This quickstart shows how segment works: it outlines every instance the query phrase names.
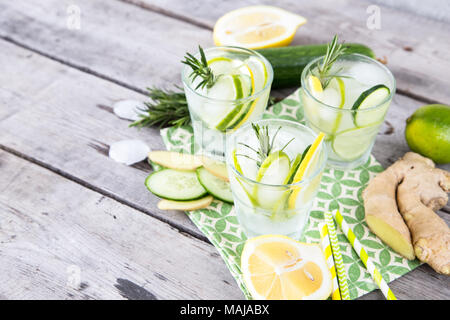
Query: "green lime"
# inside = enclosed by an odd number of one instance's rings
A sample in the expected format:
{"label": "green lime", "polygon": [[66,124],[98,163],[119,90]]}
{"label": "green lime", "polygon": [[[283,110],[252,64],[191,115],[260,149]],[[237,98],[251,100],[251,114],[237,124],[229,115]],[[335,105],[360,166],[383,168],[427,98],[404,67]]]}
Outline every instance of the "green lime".
{"label": "green lime", "polygon": [[407,119],[407,123],[405,131],[405,137],[408,144],[412,151],[419,153],[431,159],[437,163],[450,163],[450,106],[438,104],[433,104],[420,107]]}

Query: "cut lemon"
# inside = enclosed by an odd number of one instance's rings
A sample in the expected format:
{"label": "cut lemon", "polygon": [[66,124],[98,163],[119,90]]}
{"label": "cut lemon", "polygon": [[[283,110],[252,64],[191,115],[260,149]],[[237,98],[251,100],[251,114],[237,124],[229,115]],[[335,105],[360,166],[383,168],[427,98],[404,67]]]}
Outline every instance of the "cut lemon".
{"label": "cut lemon", "polygon": [[[296,183],[309,176],[317,169],[317,165],[319,161],[319,157],[321,148],[325,135],[322,131],[316,138],[311,146],[302,160],[300,165],[293,179],[292,183]],[[301,190],[301,186],[293,186],[292,188],[293,190],[289,198],[288,203],[290,209],[295,209],[298,196]]]}
{"label": "cut lemon", "polygon": [[283,300],[323,300],[330,296],[332,289],[332,283],[331,274],[327,266],[324,255],[319,245],[302,243],[282,235],[265,235],[249,239],[245,244],[241,258],[241,265],[244,281],[254,299]]}
{"label": "cut lemon", "polygon": [[308,83],[310,88],[313,92],[314,93],[318,93],[323,92],[323,88],[321,83],[319,79],[315,76],[311,75],[308,78]]}
{"label": "cut lemon", "polygon": [[232,45],[254,49],[261,48],[286,46],[290,44],[298,27],[308,22],[304,17],[273,6],[262,6],[250,6],[231,11],[220,18],[216,23],[214,29],[214,41],[216,45]]}

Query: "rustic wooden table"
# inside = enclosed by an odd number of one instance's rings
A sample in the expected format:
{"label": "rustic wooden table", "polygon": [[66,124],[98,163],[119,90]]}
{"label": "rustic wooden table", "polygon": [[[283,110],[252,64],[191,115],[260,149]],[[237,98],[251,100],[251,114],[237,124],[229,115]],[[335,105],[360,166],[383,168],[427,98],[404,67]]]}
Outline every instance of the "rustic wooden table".
{"label": "rustic wooden table", "polygon": [[[156,129],[137,130],[128,128],[129,123],[116,117],[111,111],[112,102],[126,98],[145,99],[145,87],[150,86],[170,87],[180,83],[180,60],[186,51],[194,51],[197,45],[212,46],[212,28],[216,19],[226,12],[246,4],[270,3],[305,15],[310,21],[298,31],[293,44],[325,43],[337,32],[348,42],[361,42],[373,48],[378,57],[386,59],[397,80],[398,91],[372,153],[386,167],[408,150],[403,136],[405,120],[417,107],[430,102],[450,102],[450,41],[450,22],[442,10],[448,10],[448,5],[442,1],[440,14],[432,15],[429,10],[415,10],[411,5],[398,8],[383,6],[384,1],[375,1],[380,9],[380,29],[366,23],[373,9],[370,2],[354,0],[287,1],[257,1],[109,0],[84,0],[2,1],[0,8],[0,299],[243,299],[242,294],[215,249],[182,212],[163,212],[156,209],[157,198],[146,191],[143,182],[151,168],[145,163],[129,167],[115,162],[107,157],[109,143],[127,138],[142,138],[153,149],[163,149],[163,144]],[[399,299],[450,299],[450,280],[424,265],[392,283],[392,288]],[[448,205],[438,213],[450,224],[450,210]],[[379,290],[366,295],[362,299],[383,299]],[[286,90],[275,94],[282,96],[290,92]]]}

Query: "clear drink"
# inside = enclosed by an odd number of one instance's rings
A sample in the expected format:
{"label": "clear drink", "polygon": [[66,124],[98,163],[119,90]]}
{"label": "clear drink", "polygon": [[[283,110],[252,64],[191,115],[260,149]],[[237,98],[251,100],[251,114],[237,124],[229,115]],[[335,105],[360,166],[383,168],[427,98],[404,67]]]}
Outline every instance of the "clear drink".
{"label": "clear drink", "polygon": [[[185,66],[182,73],[182,78],[194,131],[194,153],[199,154],[204,154],[223,161],[225,154],[225,146],[226,136],[247,122],[259,119],[266,109],[273,77],[273,73],[271,65],[263,56],[252,50],[235,47],[216,47],[204,50],[207,62],[216,79],[212,87],[198,87],[201,77],[195,79],[191,76],[192,70],[189,66]],[[199,52],[195,57],[200,60]]]}
{"label": "clear drink", "polygon": [[302,97],[307,125],[316,132],[326,132],[326,143],[329,153],[328,164],[334,167],[345,169],[353,168],[365,163],[369,156],[377,134],[386,114],[396,89],[395,80],[391,72],[383,65],[374,59],[358,54],[350,54],[339,57],[329,72],[332,76],[327,86],[320,91],[320,87],[313,78],[317,73],[317,64],[322,62],[323,57],[312,61],[303,71],[301,79],[302,91]]}
{"label": "clear drink", "polygon": [[[227,139],[226,162],[237,216],[242,227],[249,237],[265,234],[281,234],[297,239],[301,236],[308,219],[310,210],[320,184],[322,173],[326,163],[327,155],[326,148],[319,146],[312,156],[306,156],[306,149],[311,150],[317,135],[310,129],[303,125],[291,121],[269,119],[247,124],[240,128]],[[265,160],[258,164],[258,157],[256,151],[260,149],[261,141],[255,134],[254,123],[263,131],[267,127],[269,140],[266,144],[272,146]],[[303,162],[305,170],[302,178],[295,182]]]}

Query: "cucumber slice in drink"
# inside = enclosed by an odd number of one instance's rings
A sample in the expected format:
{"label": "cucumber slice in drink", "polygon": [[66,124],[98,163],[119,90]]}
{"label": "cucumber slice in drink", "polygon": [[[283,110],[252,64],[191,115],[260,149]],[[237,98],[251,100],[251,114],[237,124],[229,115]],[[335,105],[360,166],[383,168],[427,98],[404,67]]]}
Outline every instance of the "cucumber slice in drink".
{"label": "cucumber slice in drink", "polygon": [[[277,151],[270,154],[264,161],[258,171],[256,181],[264,184],[275,185],[279,185],[283,184],[290,170],[290,160],[287,154],[281,151]],[[272,209],[277,202],[282,197],[284,190],[283,188],[269,187],[261,185],[255,185],[254,187],[253,194],[259,205],[268,209]]]}
{"label": "cucumber slice in drink", "polygon": [[[249,161],[253,162],[253,160],[246,159],[242,161],[238,161],[237,150],[235,149],[232,154],[234,166],[239,173],[250,179],[254,179],[257,174],[257,169],[256,165],[251,165]],[[246,195],[251,205],[256,206],[257,204],[256,200],[253,197],[252,192],[252,185],[245,180],[240,177],[236,176],[236,180],[242,188]],[[244,173],[245,170],[245,175]]]}
{"label": "cucumber slice in drink", "polygon": [[354,122],[356,126],[360,127],[364,127],[382,121],[385,115],[389,103],[385,103],[385,105],[379,107],[372,110],[363,110],[377,106],[387,99],[390,94],[390,89],[383,84],[379,84],[372,87],[361,94],[352,106],[352,110],[355,110],[354,117]]}
{"label": "cucumber slice in drink", "polygon": [[207,93],[208,97],[212,99],[225,100],[233,100],[240,99],[244,96],[242,80],[238,75],[224,75],[220,76],[212,87],[208,89]]}
{"label": "cucumber slice in drink", "polygon": [[[249,109],[251,104],[250,102],[237,105],[217,124],[216,129],[223,131],[232,128],[234,124],[238,123],[239,119],[245,116]],[[237,93],[236,98],[229,100],[237,100],[249,96],[252,90],[251,82],[248,76],[244,75],[230,75],[233,79],[234,85],[237,89],[236,90]]]}
{"label": "cucumber slice in drink", "polygon": [[[319,79],[313,76],[310,76],[310,86],[313,86],[312,93],[316,99],[326,105],[341,109],[345,103],[345,85],[343,80],[339,77],[335,77],[331,79],[328,85],[325,89],[322,89]],[[334,109],[319,105],[311,107],[318,110],[308,110],[310,114],[315,112],[314,119],[315,117],[314,123],[321,131],[326,133],[329,135],[333,135],[338,130],[342,116],[342,112]]]}
{"label": "cucumber slice in drink", "polygon": [[207,62],[207,63],[214,75],[226,74],[230,72],[234,66],[233,65],[233,60],[229,58],[225,57],[216,57],[211,59]]}
{"label": "cucumber slice in drink", "polygon": [[298,154],[292,163],[290,170],[284,182],[284,184],[289,184],[293,181],[296,171],[297,173],[298,168],[300,165],[302,158],[303,155],[302,154]]}
{"label": "cucumber slice in drink", "polygon": [[229,183],[217,177],[211,173],[203,167],[201,167],[196,170],[197,177],[202,186],[213,196],[218,199],[226,202],[233,203],[233,199]]}
{"label": "cucumber slice in drink", "polygon": [[332,142],[332,148],[335,153],[341,158],[347,161],[355,160],[362,156],[367,150],[370,146],[374,138],[378,131],[378,125],[373,125],[369,127],[367,127],[350,129],[337,134],[334,138]]}
{"label": "cucumber slice in drink", "polygon": [[[329,86],[336,89],[339,92],[340,96],[340,102],[339,107],[341,110],[344,106],[346,100],[345,97],[346,97],[345,92],[345,85],[343,80],[339,77],[336,77],[330,80]],[[335,134],[337,131],[341,122],[342,114],[342,112],[338,112],[332,129],[331,134]]]}
{"label": "cucumber slice in drink", "polygon": [[252,87],[254,88],[254,92],[259,91],[263,89],[267,83],[268,79],[268,74],[267,69],[263,61],[256,57],[251,57],[246,60],[246,64],[249,69],[250,69],[252,82]]}
{"label": "cucumber slice in drink", "polygon": [[179,200],[184,201],[197,199],[206,195],[207,191],[201,184],[197,178],[195,171],[184,171],[172,169],[164,169],[153,173],[148,176],[145,181],[145,184],[149,191],[161,198],[172,200]]}

